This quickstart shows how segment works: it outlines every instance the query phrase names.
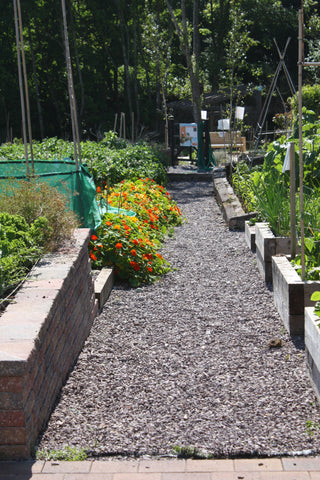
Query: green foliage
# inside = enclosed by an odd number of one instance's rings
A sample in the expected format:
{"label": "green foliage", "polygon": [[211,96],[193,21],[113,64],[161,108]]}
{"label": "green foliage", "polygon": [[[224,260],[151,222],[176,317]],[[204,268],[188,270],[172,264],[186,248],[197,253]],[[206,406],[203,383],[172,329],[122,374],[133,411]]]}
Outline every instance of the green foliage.
{"label": "green foliage", "polygon": [[[87,141],[81,143],[82,162],[86,164],[94,178],[96,185],[102,186],[104,181],[108,180],[110,185],[116,184],[124,179],[135,179],[143,177],[149,177],[154,179],[158,184],[166,184],[166,170],[167,166],[165,158],[158,148],[150,146],[142,142],[131,145],[126,141],[120,138],[113,132],[106,132],[104,138],[99,142]],[[45,160],[63,159],[73,155],[73,143],[69,142],[53,137],[40,142],[35,142],[33,147],[35,158]],[[20,143],[0,145],[0,160],[15,160],[24,158],[24,146]]]}
{"label": "green foliage", "polygon": [[[314,232],[312,237],[305,237],[305,269],[306,267],[305,278],[307,280],[320,280],[320,232]],[[301,274],[301,254],[298,254],[293,263],[299,275]]]}
{"label": "green foliage", "polygon": [[61,449],[53,449],[47,450],[43,449],[36,452],[36,458],[39,460],[46,460],[46,461],[50,460],[57,461],[81,461],[86,460],[87,456],[86,449],[69,446],[65,446]]}
{"label": "green foliage", "polygon": [[[117,277],[121,280],[127,280],[134,287],[146,283],[151,283],[170,270],[169,264],[157,251],[165,237],[171,231],[172,226],[180,224],[182,220],[180,210],[163,187],[148,179],[140,180],[135,182],[129,181],[117,185],[108,192],[108,199],[106,191],[99,195],[99,201],[104,200],[115,209],[119,208],[119,213],[107,213],[103,216],[101,225],[91,239],[89,249],[93,268],[101,268],[105,266],[114,266]],[[124,215],[120,212],[120,208],[136,212],[135,216]]]}
{"label": "green foliage", "polygon": [[[78,225],[78,221],[75,214],[67,208],[67,201],[64,195],[55,188],[46,183],[35,178],[28,180],[10,180],[2,181],[1,189],[2,194],[0,198],[0,211],[12,214],[17,214],[24,218],[29,225],[33,224],[40,217],[45,217],[50,227],[46,236],[44,245],[47,251],[52,250],[64,240],[71,237],[71,234]],[[38,230],[38,234],[41,238],[42,233]]]}
{"label": "green foliage", "polygon": [[12,215],[8,213],[0,213],[0,296],[20,283],[32,266],[38,260],[45,249],[47,243],[51,236],[52,230],[46,218],[39,217],[30,226],[22,216],[18,215]]}
{"label": "green foliage", "polygon": [[[306,85],[302,87],[302,104],[306,109],[311,110],[315,112],[316,118],[319,118],[320,112],[320,84],[315,84],[313,85]],[[297,96],[290,98],[289,101],[293,110],[295,117],[297,117],[298,113],[298,93]]]}

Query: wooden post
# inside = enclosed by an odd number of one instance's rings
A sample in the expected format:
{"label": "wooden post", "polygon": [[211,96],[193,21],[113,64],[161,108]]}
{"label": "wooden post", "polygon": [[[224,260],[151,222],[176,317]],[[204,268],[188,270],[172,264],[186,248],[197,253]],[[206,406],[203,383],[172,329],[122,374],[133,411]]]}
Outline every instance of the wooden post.
{"label": "wooden post", "polygon": [[117,125],[118,115],[116,112],[115,116],[114,125],[114,129],[113,129],[116,134],[117,130]]}
{"label": "wooden post", "polygon": [[296,251],[296,216],[295,187],[295,145],[293,141],[290,144],[290,201],[290,207],[291,229],[291,260],[295,259]]}
{"label": "wooden post", "polygon": [[303,57],[303,11],[301,8],[299,11],[299,50],[298,73],[298,104],[299,126],[299,174],[300,216],[301,242],[301,277],[303,282],[305,279],[305,249],[304,214],[304,203],[303,180],[304,171],[303,164],[303,145],[302,122],[302,79]]}
{"label": "wooden post", "polygon": [[119,134],[119,138],[122,138],[123,122],[123,114],[121,111],[120,118],[120,127]]}
{"label": "wooden post", "polygon": [[123,138],[126,139],[126,124],[125,117],[125,113],[122,113],[123,117]]}
{"label": "wooden post", "polygon": [[134,136],[135,138],[134,131],[134,112],[132,112],[132,130],[131,135],[132,139],[132,143],[134,143]]}
{"label": "wooden post", "polygon": [[30,170],[28,156],[27,138],[26,127],[25,107],[23,85],[23,81],[21,67],[20,47],[19,32],[18,22],[17,7],[16,0],[13,0],[14,14],[15,26],[16,42],[17,54],[18,72],[20,95],[21,110],[22,120],[22,132],[24,145],[26,165],[26,173],[28,177],[30,174]]}
{"label": "wooden post", "polygon": [[66,62],[68,78],[68,85],[70,108],[71,118],[73,138],[75,161],[77,169],[79,168],[78,161],[78,156],[80,161],[80,155],[81,157],[80,148],[80,142],[78,126],[76,107],[75,97],[73,83],[72,70],[70,52],[68,36],[66,15],[66,11],[65,0],[61,0],[63,20],[64,30],[65,52],[66,58]]}
{"label": "wooden post", "polygon": [[32,174],[34,174],[33,151],[32,138],[32,134],[31,119],[30,112],[29,95],[27,75],[25,56],[24,47],[23,35],[22,20],[20,4],[20,0],[16,0],[16,3],[19,21],[20,42],[21,48],[21,53],[23,72],[24,79],[25,95],[26,106],[27,120],[28,134],[29,138],[30,152],[32,168]]}

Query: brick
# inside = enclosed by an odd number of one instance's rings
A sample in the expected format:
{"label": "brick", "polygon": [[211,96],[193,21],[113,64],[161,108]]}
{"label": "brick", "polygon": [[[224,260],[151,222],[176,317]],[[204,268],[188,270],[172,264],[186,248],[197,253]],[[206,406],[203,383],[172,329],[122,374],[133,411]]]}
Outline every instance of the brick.
{"label": "brick", "polygon": [[227,460],[190,460],[192,459],[186,461],[186,471],[191,472],[189,471],[196,472],[217,472],[215,471],[223,472],[234,471],[234,465],[233,460],[225,459]]}
{"label": "brick", "polygon": [[0,392],[10,392],[17,393],[22,391],[23,379],[24,378],[20,376],[18,377],[9,376],[5,376],[7,377],[0,377]]}
{"label": "brick", "polygon": [[267,471],[265,470],[272,471],[283,471],[281,460],[276,458],[268,459],[264,458],[262,459],[235,459],[234,462],[235,467],[235,471],[243,471],[241,472],[250,471]]}
{"label": "brick", "polygon": [[129,472],[134,473],[138,473],[139,464],[136,460],[128,461],[123,461],[112,460],[108,461],[93,461],[91,469],[91,473],[103,474],[108,473],[127,473]]}
{"label": "brick", "polygon": [[0,427],[23,427],[25,423],[24,411],[20,410],[0,410]]}
{"label": "brick", "polygon": [[26,439],[26,432],[24,427],[1,427],[0,430],[0,444],[3,445],[20,445],[25,443]]}
{"label": "brick", "polygon": [[319,471],[320,473],[320,457],[299,457],[295,458],[284,458],[282,459],[283,469],[286,471]]}
{"label": "brick", "polygon": [[18,410],[23,408],[21,393],[0,392],[0,401],[1,409],[6,410],[14,410],[14,409]]}
{"label": "brick", "polygon": [[16,459],[17,460],[24,459],[28,459],[30,456],[30,449],[28,445],[0,445],[0,460]]}

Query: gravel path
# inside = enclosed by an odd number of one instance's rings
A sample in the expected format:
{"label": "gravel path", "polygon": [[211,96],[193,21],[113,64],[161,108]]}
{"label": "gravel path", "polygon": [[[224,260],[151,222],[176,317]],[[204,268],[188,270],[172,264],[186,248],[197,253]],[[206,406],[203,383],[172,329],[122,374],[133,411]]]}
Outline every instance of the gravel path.
{"label": "gravel path", "polygon": [[[302,339],[293,342],[285,333],[273,303],[272,293],[266,288],[258,272],[254,256],[246,245],[243,233],[231,232],[227,229],[209,183],[185,183],[172,184],[171,193],[178,202],[188,222],[176,229],[175,238],[169,239],[162,252],[175,269],[157,283],[138,289],[114,288],[101,314],[97,317],[87,342],[67,382],[40,442],[40,448],[59,448],[65,445],[74,445],[88,449],[95,455],[171,455],[173,445],[186,446],[191,445],[218,456],[278,455],[305,450],[320,452],[320,409],[307,376]],[[282,340],[282,348],[269,348],[269,342],[277,337]]]}

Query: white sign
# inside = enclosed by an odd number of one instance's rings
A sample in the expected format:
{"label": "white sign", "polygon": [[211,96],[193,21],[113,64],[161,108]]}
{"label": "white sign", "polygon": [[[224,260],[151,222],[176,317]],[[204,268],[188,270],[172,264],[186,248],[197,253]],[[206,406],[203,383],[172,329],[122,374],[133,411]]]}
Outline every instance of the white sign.
{"label": "white sign", "polygon": [[195,123],[184,123],[179,125],[180,146],[191,147],[189,146],[197,147],[198,145],[197,124]]}
{"label": "white sign", "polygon": [[235,118],[238,120],[243,120],[245,111],[245,107],[241,107],[237,106],[235,112]]}
{"label": "white sign", "polygon": [[228,119],[220,119],[222,120],[218,120],[218,129],[221,130],[229,130],[230,128],[230,120]]}

